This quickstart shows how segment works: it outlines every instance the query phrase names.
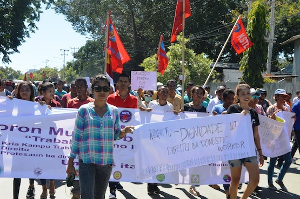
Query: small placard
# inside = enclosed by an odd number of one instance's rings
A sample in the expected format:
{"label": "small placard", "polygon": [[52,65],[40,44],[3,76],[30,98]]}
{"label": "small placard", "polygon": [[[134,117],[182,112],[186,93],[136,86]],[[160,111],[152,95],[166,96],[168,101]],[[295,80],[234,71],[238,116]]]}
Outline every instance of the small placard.
{"label": "small placard", "polygon": [[140,88],[142,88],[144,90],[157,90],[157,72],[153,71],[131,71],[131,89],[133,90],[137,90]]}

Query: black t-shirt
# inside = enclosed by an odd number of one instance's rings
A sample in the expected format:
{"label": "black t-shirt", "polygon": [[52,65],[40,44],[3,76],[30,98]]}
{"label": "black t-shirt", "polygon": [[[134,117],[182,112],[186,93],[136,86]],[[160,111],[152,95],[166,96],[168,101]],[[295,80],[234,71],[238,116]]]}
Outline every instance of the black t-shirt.
{"label": "black t-shirt", "polygon": [[206,112],[206,109],[203,105],[202,108],[198,109],[193,108],[190,104],[191,103],[187,103],[185,104],[184,105],[184,111],[193,112]]}
{"label": "black t-shirt", "polygon": [[[257,126],[260,124],[258,116],[258,114],[252,107],[249,111],[251,116],[252,127]],[[227,114],[240,113],[244,110],[237,104],[235,104],[230,106],[229,107],[227,110]]]}

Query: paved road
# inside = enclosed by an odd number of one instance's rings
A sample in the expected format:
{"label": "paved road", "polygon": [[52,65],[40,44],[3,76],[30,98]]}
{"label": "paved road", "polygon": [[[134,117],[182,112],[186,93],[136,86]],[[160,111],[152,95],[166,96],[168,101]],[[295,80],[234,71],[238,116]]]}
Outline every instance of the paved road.
{"label": "paved road", "polygon": [[[162,192],[158,195],[152,196],[150,197],[147,193],[147,185],[138,183],[129,183],[123,182],[121,183],[124,187],[124,191],[117,191],[117,198],[120,199],[151,199],[149,198],[182,199],[190,198],[193,199],[199,198],[206,199],[220,199],[225,198],[224,189],[221,186],[221,190],[215,190],[208,186],[201,186],[196,188],[200,192],[201,196],[199,197],[192,196],[188,191],[189,185],[171,185],[167,184],[158,186]],[[288,172],[283,180],[289,192],[284,192],[280,190],[274,191],[265,188],[267,185],[267,172],[268,160],[264,165],[261,170],[260,181],[259,185],[262,189],[257,196],[251,196],[251,198],[256,199],[296,199],[300,198],[300,156],[297,151],[297,153],[294,158],[295,162],[291,166],[288,171]],[[0,199],[12,199],[12,179],[0,179]],[[65,181],[56,181],[56,188],[57,186],[56,195],[57,199],[66,199],[71,198],[70,193],[70,189],[65,185]],[[20,199],[24,199],[26,195],[28,184],[28,179],[22,179],[20,194]],[[42,191],[41,187],[36,181],[36,198],[38,199]],[[242,193],[245,186],[245,184],[239,192],[240,197]],[[279,170],[275,168],[275,176],[277,176]],[[109,192],[107,192],[107,197],[108,199]]]}

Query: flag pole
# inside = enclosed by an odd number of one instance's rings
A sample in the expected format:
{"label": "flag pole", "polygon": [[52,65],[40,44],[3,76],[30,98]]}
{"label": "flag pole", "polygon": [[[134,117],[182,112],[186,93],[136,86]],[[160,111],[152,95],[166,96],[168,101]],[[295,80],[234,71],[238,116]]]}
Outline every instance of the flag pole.
{"label": "flag pole", "polygon": [[107,56],[108,40],[109,24],[109,19],[110,11],[107,15],[106,23],[106,27],[107,29],[105,33],[105,60],[104,64],[105,62],[104,67],[104,75],[106,75],[107,67],[107,57],[109,56]]}
{"label": "flag pole", "polygon": [[212,74],[212,73],[214,70],[224,50],[229,40],[236,25],[238,21],[241,16],[240,14],[233,27],[234,28],[232,28],[230,33],[226,41],[225,40],[225,44],[224,44],[222,49],[219,54],[215,63],[210,73],[205,82],[203,86],[205,86],[207,83]]}
{"label": "flag pole", "polygon": [[182,99],[182,106],[184,103],[184,87],[185,77],[184,73],[185,73],[184,69],[185,63],[185,45],[184,47],[185,41],[184,35],[185,25],[185,0],[183,0],[183,16],[182,29],[183,27],[182,32],[182,97],[181,95]]}
{"label": "flag pole", "polygon": [[160,38],[159,44],[158,45],[157,54],[155,68],[157,72],[158,70],[158,58],[160,47],[162,41],[163,35],[161,35]]}

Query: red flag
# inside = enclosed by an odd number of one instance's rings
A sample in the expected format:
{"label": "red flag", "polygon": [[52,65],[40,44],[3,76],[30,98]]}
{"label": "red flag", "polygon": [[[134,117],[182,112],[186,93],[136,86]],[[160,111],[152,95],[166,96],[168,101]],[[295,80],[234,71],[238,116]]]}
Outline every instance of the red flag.
{"label": "red flag", "polygon": [[[108,35],[106,46],[106,52],[110,55],[109,58],[109,66],[107,63],[107,66],[111,67],[106,71],[110,71],[110,70],[118,73],[122,73],[123,69],[123,64],[124,64],[130,60],[130,58],[124,46],[121,41],[119,36],[109,14],[109,15]],[[107,73],[112,77],[112,72],[111,74]]]}
{"label": "red flag", "polygon": [[30,72],[29,76],[32,80],[34,78],[33,74],[34,73]]}
{"label": "red flag", "polygon": [[45,72],[43,71],[42,77],[45,78]]}
{"label": "red flag", "polygon": [[26,72],[24,77],[24,81],[27,81],[27,72]]}
{"label": "red flag", "polygon": [[185,19],[191,16],[191,12],[189,0],[185,0],[185,11],[183,11],[183,0],[177,0],[177,2],[175,14],[173,26],[171,38],[171,43],[176,41],[177,35],[178,33],[182,31],[183,27],[183,23],[182,25],[183,19],[183,13],[185,13]]}
{"label": "red flag", "polygon": [[163,41],[163,35],[161,35],[160,43],[159,48],[157,53],[158,65],[158,72],[160,72],[162,76],[167,67],[168,63],[168,57],[167,57]]}
{"label": "red flag", "polygon": [[253,44],[250,40],[247,34],[241,19],[241,17],[240,16],[234,28],[234,29],[232,33],[231,42],[232,46],[235,50],[237,54],[240,54],[252,46]]}

